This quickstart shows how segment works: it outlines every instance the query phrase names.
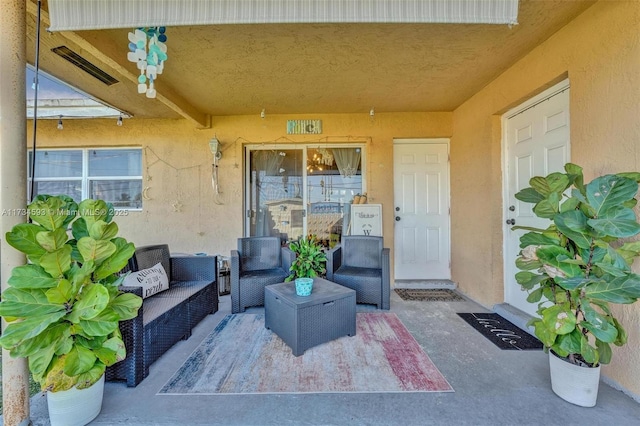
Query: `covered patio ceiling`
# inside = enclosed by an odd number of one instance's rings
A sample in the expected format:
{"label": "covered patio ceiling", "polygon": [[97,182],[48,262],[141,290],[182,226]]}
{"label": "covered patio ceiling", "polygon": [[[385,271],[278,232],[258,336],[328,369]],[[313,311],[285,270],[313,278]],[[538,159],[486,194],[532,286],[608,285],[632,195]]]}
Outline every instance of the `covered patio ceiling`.
{"label": "covered patio ceiling", "polygon": [[[530,51],[592,5],[595,1],[519,1],[518,25],[468,24],[397,24],[393,23],[293,24],[247,24],[167,27],[168,58],[163,72],[156,81],[157,98],[151,99],[137,93],[138,69],[127,58],[129,29],[45,32],[50,25],[47,0],[43,0],[40,68],[54,76],[105,102],[138,118],[188,118],[198,127],[208,127],[211,123],[210,116],[259,114],[264,109],[267,114],[362,113],[374,108],[376,112],[423,112],[452,111],[468,99]],[[58,46],[65,46],[118,81],[109,86],[51,51]],[[28,0],[28,61],[34,64],[37,0]]]}

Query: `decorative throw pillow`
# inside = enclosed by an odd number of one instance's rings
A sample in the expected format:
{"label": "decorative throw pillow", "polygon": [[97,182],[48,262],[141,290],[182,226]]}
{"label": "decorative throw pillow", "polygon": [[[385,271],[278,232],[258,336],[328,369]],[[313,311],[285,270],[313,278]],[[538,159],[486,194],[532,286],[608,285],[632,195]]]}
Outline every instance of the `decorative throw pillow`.
{"label": "decorative throw pillow", "polygon": [[150,268],[131,273],[125,279],[123,284],[126,286],[140,286],[143,288],[142,297],[146,298],[158,293],[169,289],[169,281],[166,272],[161,263],[158,263]]}

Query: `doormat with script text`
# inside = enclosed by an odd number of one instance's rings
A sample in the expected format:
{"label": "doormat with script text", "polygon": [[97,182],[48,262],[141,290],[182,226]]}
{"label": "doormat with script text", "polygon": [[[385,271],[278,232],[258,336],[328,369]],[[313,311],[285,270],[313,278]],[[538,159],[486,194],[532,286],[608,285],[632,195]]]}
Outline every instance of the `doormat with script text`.
{"label": "doormat with script text", "polygon": [[453,290],[445,289],[412,289],[396,288],[395,291],[403,300],[416,301],[442,301],[446,302],[459,301],[465,301],[465,299]]}
{"label": "doormat with script text", "polygon": [[459,316],[502,350],[539,350],[543,348],[542,343],[536,338],[499,315],[494,313],[458,313]]}

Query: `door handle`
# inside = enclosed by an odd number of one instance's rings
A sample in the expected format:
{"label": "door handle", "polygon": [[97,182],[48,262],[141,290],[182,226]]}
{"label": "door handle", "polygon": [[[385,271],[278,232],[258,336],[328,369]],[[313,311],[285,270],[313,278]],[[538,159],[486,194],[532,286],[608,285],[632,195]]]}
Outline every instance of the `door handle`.
{"label": "door handle", "polygon": [[395,219],[396,221],[400,221],[402,219],[398,216],[396,216]]}
{"label": "door handle", "polygon": [[511,225],[515,225],[516,223],[515,219],[507,219],[506,222],[506,224]]}

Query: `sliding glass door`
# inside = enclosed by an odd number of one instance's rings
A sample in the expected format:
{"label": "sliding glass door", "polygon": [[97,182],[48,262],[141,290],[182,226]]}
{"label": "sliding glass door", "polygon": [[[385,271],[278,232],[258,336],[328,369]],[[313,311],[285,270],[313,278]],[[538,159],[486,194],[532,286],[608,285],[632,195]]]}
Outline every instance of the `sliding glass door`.
{"label": "sliding glass door", "polygon": [[245,191],[246,215],[245,234],[249,236],[279,236],[283,242],[295,240],[305,235],[314,234],[326,247],[331,247],[340,240],[340,235],[348,233],[348,226],[350,206],[355,196],[364,192],[363,167],[363,145],[324,145],[320,147],[316,145],[289,145],[285,147],[247,146]]}

